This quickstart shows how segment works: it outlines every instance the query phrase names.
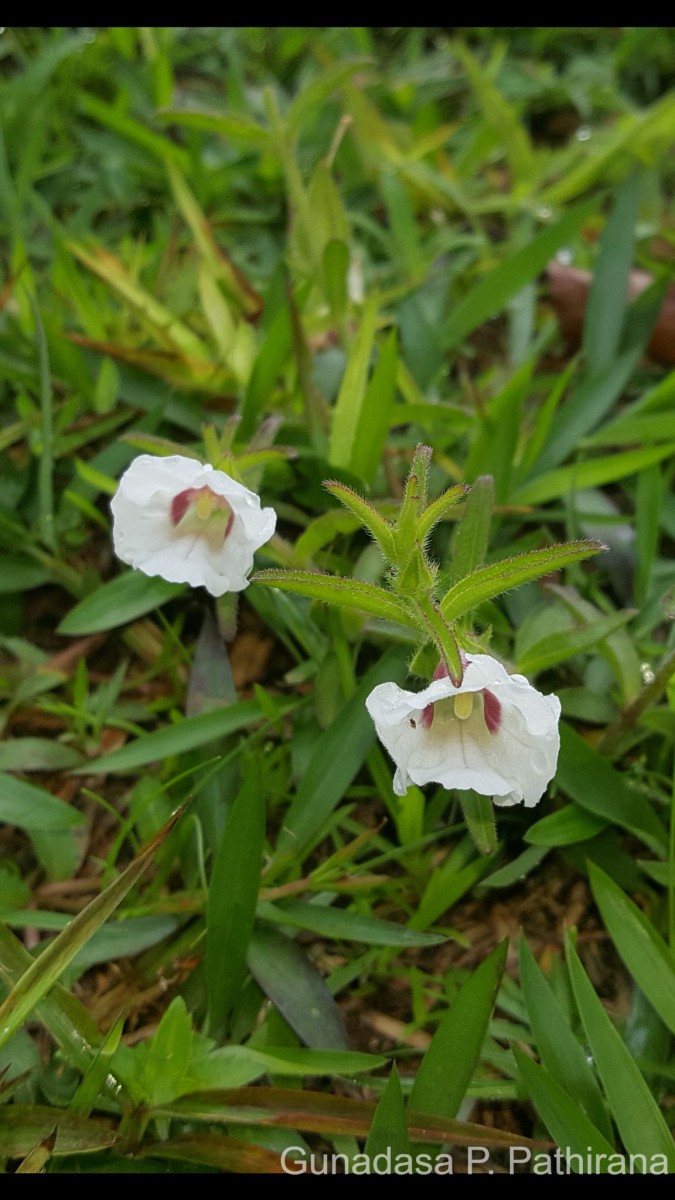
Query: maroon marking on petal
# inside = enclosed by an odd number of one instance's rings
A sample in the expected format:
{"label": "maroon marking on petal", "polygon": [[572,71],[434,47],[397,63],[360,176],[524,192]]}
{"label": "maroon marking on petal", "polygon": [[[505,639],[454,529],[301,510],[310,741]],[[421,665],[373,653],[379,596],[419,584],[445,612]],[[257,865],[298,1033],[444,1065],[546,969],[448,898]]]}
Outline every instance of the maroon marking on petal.
{"label": "maroon marking on petal", "polygon": [[422,711],[421,723],[424,729],[430,729],[433,721],[434,713],[434,704],[430,703]]}
{"label": "maroon marking on petal", "polygon": [[438,664],[434,672],[433,677],[434,681],[448,676],[448,669],[445,661],[441,660]]}
{"label": "maroon marking on petal", "polygon": [[500,702],[494,694],[485,688],[482,693],[484,702],[484,715],[486,724],[488,731],[492,734],[496,733],[500,726],[501,720],[502,707]]}
{"label": "maroon marking on petal", "polygon": [[184,516],[198,489],[188,488],[174,496],[171,502],[171,508],[170,512],[172,523],[177,526]]}

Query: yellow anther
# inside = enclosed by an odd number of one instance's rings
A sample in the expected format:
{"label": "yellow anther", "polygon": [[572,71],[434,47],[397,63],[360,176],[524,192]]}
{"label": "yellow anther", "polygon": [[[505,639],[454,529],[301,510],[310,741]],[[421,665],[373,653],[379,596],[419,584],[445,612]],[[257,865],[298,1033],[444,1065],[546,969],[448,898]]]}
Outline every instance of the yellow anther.
{"label": "yellow anther", "polygon": [[461,720],[465,720],[470,717],[473,707],[474,693],[467,692],[458,694],[454,698],[454,710],[456,717]]}
{"label": "yellow anther", "polygon": [[204,488],[199,490],[196,500],[196,511],[199,518],[206,521],[210,517],[213,510],[215,497],[209,488]]}

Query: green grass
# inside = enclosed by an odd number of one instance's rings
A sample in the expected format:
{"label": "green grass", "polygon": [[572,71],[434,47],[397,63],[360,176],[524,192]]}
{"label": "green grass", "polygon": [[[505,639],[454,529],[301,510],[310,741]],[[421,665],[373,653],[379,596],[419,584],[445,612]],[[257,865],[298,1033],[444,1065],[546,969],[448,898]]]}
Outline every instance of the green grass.
{"label": "green grass", "polygon": [[[508,1165],[508,1148],[542,1137],[573,1151],[671,1157],[675,940],[673,392],[675,373],[645,354],[673,268],[675,37],[671,29],[11,28],[0,36],[0,666],[0,1169],[50,1172],[207,1171],[276,1172],[285,1146],[347,1156],[488,1147],[495,1164]],[[500,808],[482,856],[472,842],[472,807],[436,784],[398,796],[363,699],[381,681],[424,687],[441,656],[457,664],[460,650],[488,652],[562,700],[559,772],[536,809]],[[236,473],[278,513],[277,534],[256,554],[257,577],[235,602],[126,569],[112,554],[109,499],[136,454],[184,454]],[[545,267],[555,257],[593,275],[578,347],[565,343],[549,294]],[[629,301],[629,271],[640,266],[654,285]]]}

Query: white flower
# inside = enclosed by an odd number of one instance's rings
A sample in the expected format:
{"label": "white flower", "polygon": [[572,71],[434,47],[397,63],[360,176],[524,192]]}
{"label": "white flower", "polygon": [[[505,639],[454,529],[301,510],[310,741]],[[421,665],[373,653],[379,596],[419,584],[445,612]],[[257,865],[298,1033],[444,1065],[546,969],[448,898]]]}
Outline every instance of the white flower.
{"label": "white flower", "polygon": [[494,803],[507,806],[523,801],[527,807],[536,805],[555,772],[559,748],[558,722],[561,706],[557,696],[540,694],[522,675],[509,675],[498,661],[488,655],[466,655],[464,677],[457,686],[448,677],[436,678],[419,693],[407,691],[390,682],[378,685],[365,700],[379,737],[397,766],[393,785],[396,795],[404,795],[411,782],[420,786],[434,781],[446,788],[469,789],[493,797]]}
{"label": "white flower", "polygon": [[259,497],[222,471],[183,456],[159,457],[143,454],[134,460],[122,476],[112,501],[114,549],[120,559],[150,576],[159,575],[168,581],[206,587],[214,596],[245,589],[255,552],[275,531],[276,515],[272,508],[261,509]]}

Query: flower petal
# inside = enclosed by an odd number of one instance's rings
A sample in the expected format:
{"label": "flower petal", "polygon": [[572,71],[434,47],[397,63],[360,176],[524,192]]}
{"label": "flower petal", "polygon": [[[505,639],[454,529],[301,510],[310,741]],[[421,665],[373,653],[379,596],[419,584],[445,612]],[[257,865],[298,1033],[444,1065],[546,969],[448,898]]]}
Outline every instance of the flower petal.
{"label": "flower petal", "polygon": [[[114,547],[119,558],[148,575],[159,575],[172,582],[184,582],[194,586],[204,585],[214,596],[246,588],[253,561],[254,552],[273,535],[276,523],[276,514],[272,508],[261,509],[259,497],[223,472],[181,456],[160,457],[141,455],[133,461],[122,477],[112,502]],[[231,525],[221,543],[200,534],[198,525],[183,529],[171,520],[172,501],[184,490],[206,488],[227,499],[233,514]]]}
{"label": "flower petal", "polygon": [[[559,747],[558,721],[561,705],[555,696],[543,696],[522,676],[509,676],[504,667],[488,655],[468,656],[463,682],[456,686],[446,677],[434,681],[418,693],[409,692],[392,683],[381,684],[372,691],[365,702],[381,740],[396,764],[394,787],[396,794],[403,795],[411,782],[420,786],[433,781],[447,788],[470,789],[493,797],[497,804],[525,803],[528,807],[537,803],[555,771]],[[487,690],[500,706],[499,725],[485,719],[483,693]],[[466,715],[467,704],[455,708],[453,698],[469,693],[477,696]],[[434,705],[434,719],[430,722],[422,718],[429,705]]]}

